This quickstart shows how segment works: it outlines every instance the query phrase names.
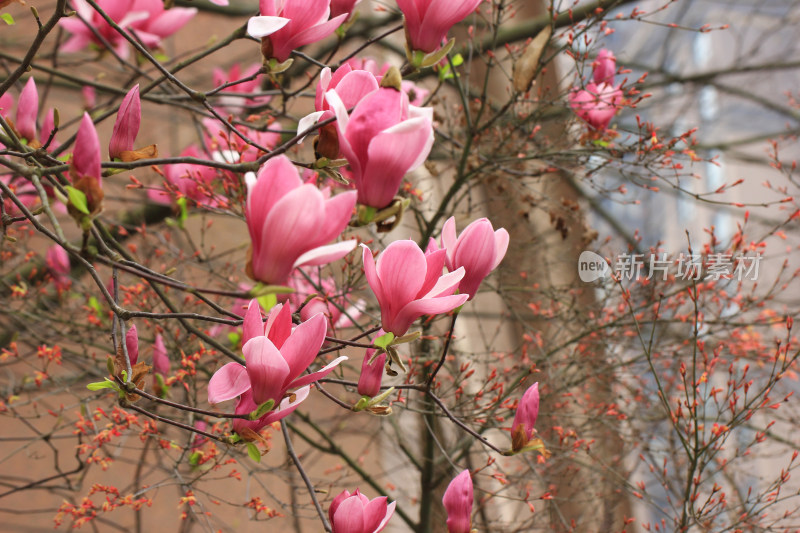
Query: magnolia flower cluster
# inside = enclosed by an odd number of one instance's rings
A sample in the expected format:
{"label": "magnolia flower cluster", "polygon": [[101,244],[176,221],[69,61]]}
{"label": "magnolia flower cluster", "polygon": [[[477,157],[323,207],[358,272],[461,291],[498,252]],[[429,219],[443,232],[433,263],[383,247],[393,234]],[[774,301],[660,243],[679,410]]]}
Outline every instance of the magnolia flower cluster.
{"label": "magnolia flower cluster", "polygon": [[623,95],[619,85],[613,85],[616,68],[616,59],[610,51],[602,49],[593,63],[593,81],[587,84],[584,89],[573,89],[569,96],[569,102],[575,113],[595,130],[600,131],[606,130],[617,111],[623,99]]}

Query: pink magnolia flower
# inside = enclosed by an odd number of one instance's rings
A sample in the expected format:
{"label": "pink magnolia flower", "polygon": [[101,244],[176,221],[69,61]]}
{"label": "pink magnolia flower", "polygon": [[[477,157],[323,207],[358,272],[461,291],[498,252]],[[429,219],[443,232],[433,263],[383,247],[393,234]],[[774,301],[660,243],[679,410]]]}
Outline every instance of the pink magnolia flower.
{"label": "pink magnolia flower", "polygon": [[420,108],[410,105],[406,94],[393,88],[383,87],[362,98],[355,107],[352,114],[348,115],[346,106],[336,89],[326,92],[326,98],[336,114],[340,149],[350,166],[358,193],[358,203],[381,209],[391,203],[405,174],[421,165],[428,156],[434,140],[432,123],[433,108]]}
{"label": "pink magnolia flower", "polygon": [[[321,313],[327,318],[328,332],[332,333],[337,329],[353,326],[353,323],[361,314],[364,301],[360,300],[353,304],[348,302],[349,293],[342,294],[331,277],[323,278],[312,271],[309,275],[313,279],[314,284],[308,282],[298,269],[296,274],[289,281],[289,285],[296,291],[288,296],[293,309],[297,309],[304,305],[300,311],[301,320],[306,320],[315,314]],[[314,298],[307,302],[307,298],[313,294],[317,294]]]}
{"label": "pink magnolia flower", "polygon": [[[297,390],[290,396],[283,399],[280,403],[277,408],[271,411],[254,421],[240,418],[233,419],[233,430],[245,440],[253,440],[251,436],[252,435],[268,425],[280,420],[292,413],[308,396],[310,391],[310,385],[307,385]],[[238,399],[234,412],[237,414],[249,414],[259,407],[253,400],[253,391],[248,389]]]}
{"label": "pink magnolia flower", "polygon": [[[268,96],[251,97],[247,96],[260,90],[260,82],[259,77],[253,79],[229,85],[221,92],[228,93],[238,93],[242,96],[226,95],[219,97],[219,105],[233,113],[240,113],[244,111],[246,106],[256,106],[268,103],[272,97]],[[213,82],[215,88],[243,79],[255,76],[262,67],[258,64],[253,64],[243,70],[239,63],[236,63],[226,72],[220,68],[214,68],[213,73]]]}
{"label": "pink magnolia flower", "polygon": [[245,213],[251,238],[251,257],[247,269],[251,278],[268,284],[285,284],[294,268],[305,265],[320,265],[329,263],[344,256],[355,247],[355,240],[324,245],[342,233],[349,221],[356,201],[356,192],[345,192],[330,198],[330,189],[320,190],[311,184],[303,184],[298,171],[286,156],[280,155],[269,160],[260,168],[257,179],[251,172],[246,177],[248,195]]}
{"label": "pink magnolia flower", "polygon": [[166,377],[170,371],[170,362],[167,353],[166,347],[164,343],[163,338],[159,333],[155,337],[153,348],[153,368],[155,373]]}
{"label": "pink magnolia flower", "polygon": [[[380,388],[382,381],[387,354],[384,352],[380,354],[370,363],[376,350],[371,348],[366,350],[365,356],[363,360],[357,387],[358,393],[371,398],[377,396],[380,392]],[[382,329],[375,333],[376,338],[386,334]]]}
{"label": "pink magnolia flower", "polygon": [[[441,239],[442,248],[446,251],[446,266],[451,272],[460,267],[464,268],[465,274],[459,285],[459,291],[470,295],[470,300],[476,295],[479,287],[485,277],[499,265],[506,253],[509,241],[509,234],[503,227],[494,232],[491,222],[485,217],[472,222],[462,231],[460,236],[456,237],[455,217],[451,217],[444,223]],[[437,249],[436,243],[431,239],[428,249],[433,250]]]}
{"label": "pink magnolia flower", "polygon": [[443,504],[447,512],[447,527],[448,533],[470,533],[471,529],[471,519],[473,503],[473,485],[469,470],[464,470],[451,481],[447,488],[443,497]]}
{"label": "pink magnolia flower", "polygon": [[248,23],[248,35],[262,39],[262,52],[265,58],[274,58],[281,62],[287,60],[293,50],[322,39],[333,33],[346,20],[347,14],[341,14],[329,20],[331,0],[260,0],[260,16],[251,18]]}
{"label": "pink magnolia flower", "polygon": [[599,85],[605,83],[613,85],[614,78],[616,71],[616,59],[612,52],[606,49],[602,49],[598,54],[595,60],[592,64],[593,68],[593,81]]}
{"label": "pink magnolia flower", "polygon": [[270,313],[264,334],[258,303],[254,300],[248,310],[243,327],[243,351],[247,367],[235,362],[226,364],[213,375],[208,385],[208,401],[213,404],[228,400],[244,394],[248,389],[252,394],[252,401],[257,406],[272,400],[279,405],[289,389],[299,388],[314,382],[325,376],[348,357],[339,357],[318,371],[308,374],[303,374],[314,360],[324,340],[326,328],[324,317],[319,314],[304,322],[291,331],[291,316],[288,306],[276,305]]}
{"label": "pink magnolia flower", "polygon": [[92,177],[96,179],[99,185],[101,185],[102,174],[101,169],[100,146],[99,139],[93,122],[89,114],[84,112],[77,134],[71,162],[71,172],[76,181],[85,177]]}
{"label": "pink magnolia flower", "polygon": [[539,406],[539,390],[537,382],[527,389],[523,395],[518,405],[512,425],[511,433],[512,439],[512,448],[515,452],[523,449],[533,438],[535,424],[538,416]]}
{"label": "pink magnolia flower", "polygon": [[[344,65],[348,65],[355,70],[365,70],[372,73],[379,82],[391,66],[387,61],[380,68],[374,59],[368,57],[362,58],[357,58],[353,57],[346,61]],[[417,85],[413,82],[408,80],[401,81],[401,90],[407,94],[411,105],[417,106],[421,106],[431,91]]]}
{"label": "pink magnolia flower", "polygon": [[89,85],[82,86],[81,92],[83,104],[84,111],[89,111],[93,109],[96,105],[96,91],[94,87]]}
{"label": "pink magnolia flower", "polygon": [[331,522],[333,533],[378,533],[384,529],[394,512],[397,502],[387,503],[387,497],[380,497],[370,500],[357,489],[353,494],[346,490],[335,497],[329,508],[329,517]]}
{"label": "pink magnolia flower", "polygon": [[452,26],[461,21],[473,12],[483,0],[397,0],[398,6],[405,18],[406,35],[409,49],[413,51],[418,50],[428,53],[437,49],[446,37],[449,30]]}
{"label": "pink magnolia flower", "polygon": [[38,112],[39,102],[38,91],[33,77],[30,77],[20,94],[17,105],[16,120],[15,125],[18,132],[24,139],[30,142],[36,139],[36,120]]}
{"label": "pink magnolia flower", "polygon": [[602,131],[606,129],[616,113],[622,99],[622,91],[608,83],[597,84],[588,83],[586,89],[574,90],[569,95],[570,104],[576,114],[595,130]]}
{"label": "pink magnolia flower", "polygon": [[330,5],[330,17],[336,17],[343,14],[348,18],[352,17],[355,7],[355,6],[361,2],[361,0],[331,0]]}
{"label": "pink magnolia flower", "polygon": [[[146,46],[153,48],[160,46],[161,39],[177,31],[193,17],[197,10],[193,8],[173,8],[165,10],[162,0],[97,0],[98,6],[123,30],[133,30]],[[111,46],[120,57],[127,60],[130,51],[126,39],[108,24],[105,19],[84,0],[72,0],[72,5],[80,17],[62,18],[58,23],[72,35],[62,46],[60,51],[69,52],[80,51],[91,43],[98,47],[105,46],[92,30],[89,25]]]}
{"label": "pink magnolia flower", "polygon": [[[163,176],[170,189],[179,195],[190,199],[200,205],[214,208],[217,204],[217,197],[213,192],[213,182],[218,176],[217,169],[204,165],[188,163],[179,163],[164,166]],[[148,195],[151,200],[158,203],[171,204],[171,195],[169,191],[161,190],[150,190]],[[180,153],[181,157],[191,157],[204,159],[205,155],[193,144]]]}
{"label": "pink magnolia flower", "polygon": [[415,320],[423,315],[433,315],[449,312],[463,304],[469,298],[469,294],[453,295],[464,274],[463,266],[446,275],[442,275],[445,258],[445,250],[440,250],[425,254],[412,240],[399,240],[391,243],[380,256],[376,267],[374,259],[369,249],[363,244],[363,262],[368,283],[375,294],[381,309],[382,326],[384,330],[398,336],[404,335]]}
{"label": "pink magnolia flower", "polygon": [[138,360],[139,350],[138,333],[135,324],[126,331],[125,340],[126,346],[131,366],[134,366]]}
{"label": "pink magnolia flower", "polygon": [[141,106],[139,94],[139,86],[137,83],[125,96],[120,106],[114,126],[109,145],[109,155],[111,159],[122,159],[122,152],[127,151],[132,151],[134,147],[134,143],[139,130],[141,119]]}
{"label": "pink magnolia flower", "polygon": [[61,290],[69,286],[70,282],[70,263],[69,256],[66,250],[59,245],[54,245],[48,248],[45,257],[45,263],[49,272],[52,277],[57,289]]}

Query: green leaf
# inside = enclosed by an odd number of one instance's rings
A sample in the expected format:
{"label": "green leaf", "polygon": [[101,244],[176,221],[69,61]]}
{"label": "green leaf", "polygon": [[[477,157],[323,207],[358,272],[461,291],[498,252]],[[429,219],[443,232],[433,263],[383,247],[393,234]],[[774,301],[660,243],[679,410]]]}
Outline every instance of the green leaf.
{"label": "green leaf", "polygon": [[277,296],[273,293],[272,293],[257,297],[258,302],[265,311],[268,311],[274,307],[277,303]]}
{"label": "green leaf", "polygon": [[189,456],[189,463],[190,465],[195,466],[198,464],[200,459],[202,455],[201,453],[196,451]]}
{"label": "green leaf", "polygon": [[256,462],[260,463],[261,459],[261,454],[256,444],[252,442],[248,442],[246,445],[248,454],[251,459]]}
{"label": "green leaf", "polygon": [[230,332],[227,337],[231,347],[234,349],[238,346],[240,341],[242,337],[240,333],[238,332]]}
{"label": "green leaf", "polygon": [[180,210],[178,217],[178,223],[180,228],[183,228],[185,222],[187,218],[187,200],[185,197],[181,197],[176,200],[176,203]]}
{"label": "green leaf", "polygon": [[374,345],[385,350],[387,349],[390,344],[391,344],[395,337],[393,333],[389,332],[379,337],[373,341]]}
{"label": "green leaf", "polygon": [[273,399],[271,399],[259,405],[257,409],[251,412],[249,416],[251,420],[257,420],[273,409],[275,402]]}
{"label": "green leaf", "polygon": [[463,56],[459,53],[455,54],[451,59],[452,65],[456,67],[461,65],[464,61]]}
{"label": "green leaf", "polygon": [[91,295],[88,302],[88,306],[92,308],[98,315],[102,314],[102,308],[99,302],[96,297],[92,296]]}
{"label": "green leaf", "polygon": [[69,202],[71,204],[79,211],[87,215],[91,214],[89,213],[86,195],[81,191],[71,186],[66,186],[65,189],[67,190]]}
{"label": "green leaf", "polygon": [[87,389],[92,391],[96,391],[104,389],[112,389],[118,391],[120,390],[117,384],[106,378],[105,381],[91,383],[87,384]]}
{"label": "green leaf", "polygon": [[357,411],[355,412],[361,411],[367,408],[371,399],[367,396],[362,396],[354,406],[352,411]]}
{"label": "green leaf", "polygon": [[12,15],[8,13],[4,13],[0,14],[0,19],[1,19],[8,25],[14,25],[15,23],[14,19]]}

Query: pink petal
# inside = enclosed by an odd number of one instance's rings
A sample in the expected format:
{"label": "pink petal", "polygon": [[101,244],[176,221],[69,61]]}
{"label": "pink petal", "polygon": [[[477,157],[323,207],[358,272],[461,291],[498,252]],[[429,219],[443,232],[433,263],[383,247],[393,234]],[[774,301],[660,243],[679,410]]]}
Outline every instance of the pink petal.
{"label": "pink petal", "polygon": [[387,497],[383,496],[384,497],[378,497],[368,502],[364,508],[364,533],[373,533],[378,530],[378,528],[385,517],[387,512]]}
{"label": "pink petal", "polygon": [[427,294],[420,296],[422,298],[432,298],[440,296],[448,296],[454,292],[463,278],[465,273],[464,267],[460,267],[452,272],[441,276],[436,283]]}
{"label": "pink petal", "polygon": [[90,176],[96,178],[101,185],[101,172],[99,139],[93,122],[88,113],[84,113],[77,134],[73,153],[72,166],[79,177]]}
{"label": "pink petal", "polygon": [[246,369],[249,377],[255,403],[259,405],[271,399],[277,402],[281,400],[284,390],[283,384],[290,372],[290,368],[281,353],[267,337],[254,337],[243,347],[243,351],[247,365]]}
{"label": "pink petal", "polygon": [[509,243],[509,236],[508,231],[503,228],[501,228],[495,231],[495,261],[492,267],[492,271],[497,267],[505,256]]}
{"label": "pink petal", "polygon": [[391,324],[383,324],[384,330],[393,332],[396,336],[402,336],[407,332],[413,322],[423,315],[435,315],[449,312],[464,304],[467,300],[469,295],[465,294],[446,296],[435,298],[416,300],[403,307],[393,320]]}
{"label": "pink petal", "polygon": [[362,260],[366,277],[369,285],[376,297],[380,306],[382,307],[386,297],[385,296],[382,284],[377,274],[373,254],[365,244],[361,244],[362,248]]}
{"label": "pink petal", "polygon": [[278,304],[270,311],[265,329],[266,335],[279,350],[282,350],[284,344],[292,332],[292,324],[291,311],[289,305]]}
{"label": "pink petal", "polygon": [[226,364],[214,373],[209,381],[208,388],[208,403],[215,404],[235,398],[251,388],[251,384],[245,367],[235,362],[231,362]]}
{"label": "pink petal", "polygon": [[30,77],[20,94],[17,105],[16,122],[15,124],[20,135],[26,140],[31,141],[36,140],[36,120],[38,112],[39,99],[34,78]]}
{"label": "pink petal", "polygon": [[379,89],[378,82],[373,74],[362,70],[355,70],[346,75],[335,87],[337,95],[339,96],[344,104],[346,109],[353,107],[365,96]]}
{"label": "pink petal", "polygon": [[353,495],[341,502],[336,511],[333,518],[333,528],[335,532],[352,533],[362,533],[364,531],[364,506],[360,499],[355,495]]}
{"label": "pink petal", "polygon": [[427,264],[424,254],[417,244],[410,240],[393,241],[380,256],[376,268],[386,300],[380,303],[382,315],[393,316],[405,305],[415,299],[425,280]]}
{"label": "pink petal", "polygon": [[133,150],[135,140],[139,130],[141,118],[141,106],[139,94],[139,85],[137,84],[127,93],[120,106],[112,133],[109,148],[109,154],[112,159],[121,157],[121,152]]}
{"label": "pink petal", "polygon": [[441,277],[446,257],[446,251],[442,249],[443,250],[436,250],[425,254],[427,268],[425,281],[416,296],[420,298],[428,294],[435,286]]}
{"label": "pink petal", "polygon": [[452,480],[445,492],[443,499],[443,504],[447,512],[448,517],[447,522],[448,532],[453,533],[469,533],[471,529],[471,516],[473,504],[473,484],[471,479],[469,470],[464,470]]}
{"label": "pink petal", "polygon": [[277,410],[272,411],[260,419],[260,421],[264,426],[280,420],[286,417],[299,407],[299,406],[308,396],[311,388],[307,386],[295,391],[293,395],[294,397],[292,402],[292,397],[287,397],[282,400]]}
{"label": "pink petal", "polygon": [[456,268],[453,263],[453,259],[457,242],[457,236],[455,218],[451,217],[444,223],[441,235],[441,240],[442,248],[447,250],[447,267],[451,272]]}
{"label": "pink petal", "polygon": [[324,315],[320,313],[298,326],[284,343],[281,350],[289,369],[283,385],[286,385],[306,370],[316,357],[323,343],[327,327]]}
{"label": "pink petal", "polygon": [[251,339],[259,336],[263,336],[265,330],[261,315],[261,308],[256,299],[252,299],[244,316],[242,327],[243,328],[242,341],[242,345],[246,344]]}
{"label": "pink petal", "polygon": [[385,527],[392,516],[395,510],[396,505],[396,501],[393,501],[387,506],[384,518],[382,520],[378,526],[373,533],[380,533]]}
{"label": "pink petal", "polygon": [[340,15],[328,21],[305,29],[295,34],[287,41],[283,43],[275,43],[274,54],[279,61],[284,61],[288,58],[292,51],[301,47],[318,41],[332,34],[346,19],[346,15]]}
{"label": "pink petal", "polygon": [[331,372],[342,362],[349,358],[345,356],[341,356],[330,363],[318,371],[304,375],[290,383],[289,388],[293,388],[306,385],[317,381],[325,377]]}
{"label": "pink petal", "polygon": [[160,37],[164,38],[169,36],[176,32],[189,22],[197,13],[197,8],[187,8],[173,7],[163,12],[160,16],[151,20],[147,27],[147,31]]}
{"label": "pink petal", "polygon": [[295,263],[293,267],[325,265],[337,260],[345,256],[353,250],[357,244],[357,240],[348,240],[319,247],[309,251],[300,256]]}
{"label": "pink petal", "polygon": [[[126,333],[126,337],[125,339],[127,351],[131,366],[135,365],[138,359],[139,352],[138,337],[136,326],[132,325]],[[129,379],[132,377],[128,375]]]}

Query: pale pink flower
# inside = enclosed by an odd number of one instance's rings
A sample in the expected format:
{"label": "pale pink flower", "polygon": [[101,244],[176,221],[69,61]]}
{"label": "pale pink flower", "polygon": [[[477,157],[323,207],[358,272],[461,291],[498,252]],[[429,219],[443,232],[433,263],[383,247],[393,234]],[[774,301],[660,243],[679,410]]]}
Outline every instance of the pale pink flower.
{"label": "pale pink flower", "polygon": [[[441,244],[446,253],[446,265],[449,271],[453,271],[460,267],[464,268],[465,274],[459,285],[459,291],[470,295],[470,300],[476,295],[479,287],[485,277],[499,265],[506,253],[509,241],[508,232],[502,228],[495,231],[488,219],[482,218],[472,222],[457,237],[454,217],[450,217],[444,224],[441,237]],[[433,250],[437,249],[435,241],[431,240],[428,249]]]}
{"label": "pale pink flower", "polygon": [[440,250],[425,254],[412,240],[399,240],[391,243],[381,254],[376,267],[371,251],[363,244],[363,262],[367,280],[377,299],[381,309],[382,326],[384,330],[398,336],[404,335],[415,320],[423,315],[433,315],[445,313],[453,310],[466,302],[470,294],[453,295],[464,275],[464,268],[461,267],[446,275],[442,275],[445,258],[445,250]]}
{"label": "pale pink flower", "polygon": [[131,23],[131,27],[135,30],[137,36],[148,48],[158,48],[161,44],[161,40],[175,33],[190,21],[197,14],[197,8],[191,8],[173,7],[165,9],[163,0],[134,0],[131,9],[135,12],[145,12],[147,16],[136,20]]}
{"label": "pale pink flower", "polygon": [[292,51],[305,45],[321,40],[334,32],[344,21],[347,15],[341,14],[330,19],[330,0],[260,0],[260,16],[251,18],[248,23],[248,35],[268,40],[268,45],[261,44],[265,57],[274,58],[281,62],[289,58]]}
{"label": "pale pink flower", "polygon": [[598,54],[596,58],[592,64],[593,68],[593,82],[599,85],[605,83],[613,85],[614,78],[616,71],[616,59],[612,52],[606,49],[602,49]]}
{"label": "pale pink flower", "polygon": [[397,502],[387,503],[387,497],[380,497],[370,500],[357,489],[352,495],[347,489],[334,498],[329,508],[329,516],[333,533],[378,533],[384,529],[394,512]]}
{"label": "pale pink flower", "polygon": [[590,83],[586,85],[586,89],[574,90],[569,95],[570,104],[575,113],[595,130],[602,131],[606,129],[616,113],[622,101],[622,90],[607,83],[598,84]]}
{"label": "pale pink flower", "polygon": [[354,240],[325,245],[343,232],[351,217],[356,199],[355,191],[344,192],[331,198],[329,189],[320,190],[313,185],[303,183],[296,168],[286,156],[281,155],[268,160],[260,169],[257,177],[250,172],[246,177],[248,195],[245,213],[251,238],[252,254],[248,272],[252,279],[269,284],[286,284],[293,269],[305,265],[320,265],[329,263],[349,253],[356,246]]}
{"label": "pale pink flower", "polygon": [[358,203],[381,209],[391,203],[399,188],[405,174],[421,165],[428,156],[434,140],[432,122],[434,109],[409,106],[408,97],[404,92],[388,87],[379,89],[361,98],[350,116],[336,89],[326,92],[326,98],[336,114],[340,150],[349,163],[358,193]]}
{"label": "pale pink flower", "polygon": [[483,0],[397,0],[398,6],[405,18],[406,33],[409,49],[413,51],[418,50],[428,53],[437,49],[446,37],[449,30],[452,26],[461,21],[473,12]]}
{"label": "pale pink flower", "polygon": [[48,270],[58,290],[68,287],[70,283],[70,263],[69,256],[66,250],[59,245],[53,245],[47,249],[45,257],[45,263]]}
{"label": "pale pink flower", "polygon": [[446,490],[443,497],[443,504],[447,512],[447,527],[448,533],[470,533],[471,529],[471,519],[473,503],[473,485],[469,470],[464,470],[451,481]]}

